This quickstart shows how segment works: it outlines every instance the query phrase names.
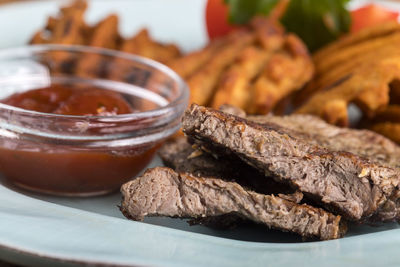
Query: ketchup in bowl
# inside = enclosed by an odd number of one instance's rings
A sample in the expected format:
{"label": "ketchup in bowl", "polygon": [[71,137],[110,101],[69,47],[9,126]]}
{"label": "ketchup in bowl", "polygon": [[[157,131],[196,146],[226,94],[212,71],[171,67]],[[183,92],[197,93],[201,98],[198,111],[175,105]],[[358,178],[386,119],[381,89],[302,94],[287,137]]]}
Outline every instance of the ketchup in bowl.
{"label": "ketchup in bowl", "polygon": [[134,112],[134,110],[120,94],[116,92],[109,91],[94,87],[84,88],[75,88],[71,86],[59,85],[54,85],[49,87],[31,90],[23,93],[16,93],[8,97],[0,102],[5,104],[24,109],[46,113],[69,115],[104,116],[109,115],[126,114]]}
{"label": "ketchup in bowl", "polygon": [[[0,53],[0,87],[3,86],[0,103],[0,173],[11,183],[23,188],[49,194],[72,196],[87,196],[103,194],[118,190],[122,184],[133,178],[147,166],[163,141],[179,129],[181,116],[187,104],[188,94],[186,85],[175,73],[163,65],[137,57],[107,50],[82,47],[68,47],[53,45],[46,45]],[[90,53],[100,57],[104,67],[108,60],[113,70],[121,64],[120,68],[125,71],[133,69],[134,75],[130,72],[127,80],[122,74],[118,78],[113,77],[79,74],[52,69],[53,64],[47,62],[55,51],[73,54],[73,59]],[[14,77],[2,77],[2,68],[15,68]],[[27,66],[38,66],[46,71],[26,71]],[[11,57],[22,51],[29,51],[25,57]],[[12,64],[1,64],[11,59]]]}

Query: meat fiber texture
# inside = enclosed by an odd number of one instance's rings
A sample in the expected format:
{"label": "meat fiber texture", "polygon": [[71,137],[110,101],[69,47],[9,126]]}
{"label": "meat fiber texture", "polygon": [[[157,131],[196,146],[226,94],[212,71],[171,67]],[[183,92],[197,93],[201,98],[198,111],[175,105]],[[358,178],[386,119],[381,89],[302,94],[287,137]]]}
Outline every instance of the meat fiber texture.
{"label": "meat fiber texture", "polygon": [[294,232],[305,237],[316,237],[322,240],[340,238],[346,230],[346,226],[341,221],[341,216],[334,215],[322,209],[303,204],[298,204],[273,195],[265,195],[246,190],[237,183],[225,181],[221,179],[196,177],[186,174],[181,174],[165,167],[157,167],[146,171],[143,175],[123,185],[121,189],[123,196],[121,210],[126,217],[136,220],[143,220],[145,216],[159,216],[201,218],[232,214],[277,229]]}
{"label": "meat fiber texture", "polygon": [[180,173],[187,173],[193,176],[202,177],[210,177],[219,178],[228,181],[234,181],[247,188],[259,193],[268,194],[289,194],[294,192],[294,190],[286,185],[279,183],[272,179],[265,179],[264,174],[260,172],[256,169],[237,159],[218,157],[214,157],[212,154],[204,152],[202,150],[193,148],[186,139],[185,137],[179,137],[167,141],[161,148],[158,153],[166,166],[171,168]]}
{"label": "meat fiber texture", "polygon": [[[352,221],[364,220],[379,212],[381,208],[390,207],[399,182],[399,172],[394,159],[397,152],[392,146],[394,152],[390,150],[391,142],[380,136],[366,131],[360,132],[353,130],[341,130],[333,126],[321,127],[321,121],[315,122],[311,119],[309,126],[305,125],[302,131],[299,126],[291,127],[292,123],[283,117],[275,117],[274,121],[265,121],[258,123],[212,109],[203,107],[193,104],[186,112],[183,118],[183,130],[197,145],[205,150],[224,155],[234,155],[265,174],[265,179],[271,179],[288,184],[293,188],[300,191],[324,207]],[[384,147],[379,155],[369,150],[378,149],[379,145]],[[390,219],[390,212],[386,212],[386,219]],[[351,152],[345,150],[350,147]]]}

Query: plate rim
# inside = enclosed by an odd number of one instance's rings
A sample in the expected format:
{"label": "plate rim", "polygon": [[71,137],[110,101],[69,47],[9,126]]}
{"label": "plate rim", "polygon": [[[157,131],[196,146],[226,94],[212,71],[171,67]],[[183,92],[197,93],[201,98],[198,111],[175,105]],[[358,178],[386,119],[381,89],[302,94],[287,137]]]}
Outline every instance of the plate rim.
{"label": "plate rim", "polygon": [[[172,232],[173,234],[180,233],[179,235],[187,235],[187,239],[201,239],[204,241],[213,241],[214,245],[231,246],[242,248],[267,249],[272,246],[276,249],[280,249],[283,247],[307,249],[312,249],[316,247],[320,247],[321,244],[326,244],[329,246],[340,246],[340,244],[343,239],[337,240],[322,241],[306,243],[272,243],[263,243],[247,241],[235,240],[195,233],[153,225],[148,225],[145,227],[154,228],[163,235],[167,232]],[[161,262],[148,262],[144,264],[131,262],[131,264],[110,262],[98,261],[83,259],[78,260],[62,257],[55,257],[48,254],[39,253],[23,248],[5,244],[2,237],[0,235],[0,251],[5,251],[9,250],[18,254],[22,254],[26,256],[36,258],[38,257],[55,262],[57,264],[86,264],[100,266],[138,266],[138,264],[142,266],[153,265],[157,265]],[[45,203],[52,208],[54,205],[63,210],[73,211],[82,214],[98,216],[103,216],[109,219],[108,216],[64,206],[37,199],[22,194],[19,197],[25,198],[26,200],[39,205]],[[48,0],[44,1],[34,0],[35,1],[23,2],[16,2],[8,3],[0,7],[0,9],[7,9],[20,8],[32,3],[37,4],[54,4],[55,2],[59,4],[66,1],[54,0]],[[398,232],[397,241],[400,241],[400,229],[393,229],[389,232]],[[0,183],[0,192],[9,190],[16,194],[20,194],[7,188],[4,191],[3,185]],[[383,3],[387,2],[388,5],[396,4],[400,7],[400,3],[395,3],[388,1],[382,1]],[[362,239],[364,235],[350,237],[353,239]],[[129,222],[131,222],[127,220],[116,218],[111,219]],[[168,262],[166,265],[170,266],[175,265],[173,262]],[[107,2],[107,0],[90,0],[93,1],[98,1]],[[382,234],[379,232],[377,233],[372,233],[371,235],[378,235]],[[178,263],[177,266],[186,266],[181,264]],[[353,1],[354,3],[366,1]],[[396,257],[400,261],[400,255]],[[0,204],[0,215],[2,212]],[[362,262],[363,267],[367,265]],[[125,0],[116,0],[120,2]],[[155,2],[159,0],[151,0]],[[15,261],[15,263],[22,263]]]}

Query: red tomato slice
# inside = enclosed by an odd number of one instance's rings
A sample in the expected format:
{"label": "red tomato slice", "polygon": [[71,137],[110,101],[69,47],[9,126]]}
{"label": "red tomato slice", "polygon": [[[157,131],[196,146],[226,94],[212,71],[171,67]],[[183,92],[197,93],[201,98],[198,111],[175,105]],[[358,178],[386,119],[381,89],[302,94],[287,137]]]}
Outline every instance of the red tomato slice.
{"label": "red tomato slice", "polygon": [[206,7],[206,23],[208,35],[211,40],[217,37],[222,36],[226,34],[235,28],[234,26],[228,23],[228,6],[224,2],[224,0],[208,0]]}
{"label": "red tomato slice", "polygon": [[395,12],[374,4],[370,4],[355,10],[351,12],[352,24],[351,28],[351,32],[356,32],[364,28],[372,26],[381,23],[391,21],[397,21],[400,12]]}

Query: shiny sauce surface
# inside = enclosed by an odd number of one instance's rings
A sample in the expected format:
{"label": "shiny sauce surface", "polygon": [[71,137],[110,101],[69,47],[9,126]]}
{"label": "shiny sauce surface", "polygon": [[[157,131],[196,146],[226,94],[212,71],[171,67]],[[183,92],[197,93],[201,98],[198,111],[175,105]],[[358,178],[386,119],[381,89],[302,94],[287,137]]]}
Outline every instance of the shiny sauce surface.
{"label": "shiny sauce surface", "polygon": [[29,110],[47,113],[70,115],[104,116],[111,115],[125,114],[134,112],[133,108],[130,105],[123,97],[122,95],[117,92],[102,89],[94,87],[82,88],[76,88],[63,85],[53,85],[53,86],[31,90],[26,92],[13,94],[0,102],[2,103]]}
{"label": "shiny sauce surface", "polygon": [[[31,148],[21,147],[16,143],[13,148],[0,146],[0,171],[10,182],[22,187],[36,191],[59,195],[95,195],[118,190],[122,184],[137,175],[151,160],[160,144],[154,144],[136,147],[128,147],[122,151],[115,151],[110,148],[91,150],[86,148],[72,147],[56,144],[46,144],[46,149],[41,148],[42,144],[32,143]],[[123,95],[117,92],[94,87],[82,88],[75,88],[62,85],[54,85],[49,87],[36,89],[21,93],[14,94],[0,101],[2,103],[29,110],[48,113],[70,115],[103,116],[132,113],[136,111],[125,99]],[[19,142],[12,140],[9,142]]]}

